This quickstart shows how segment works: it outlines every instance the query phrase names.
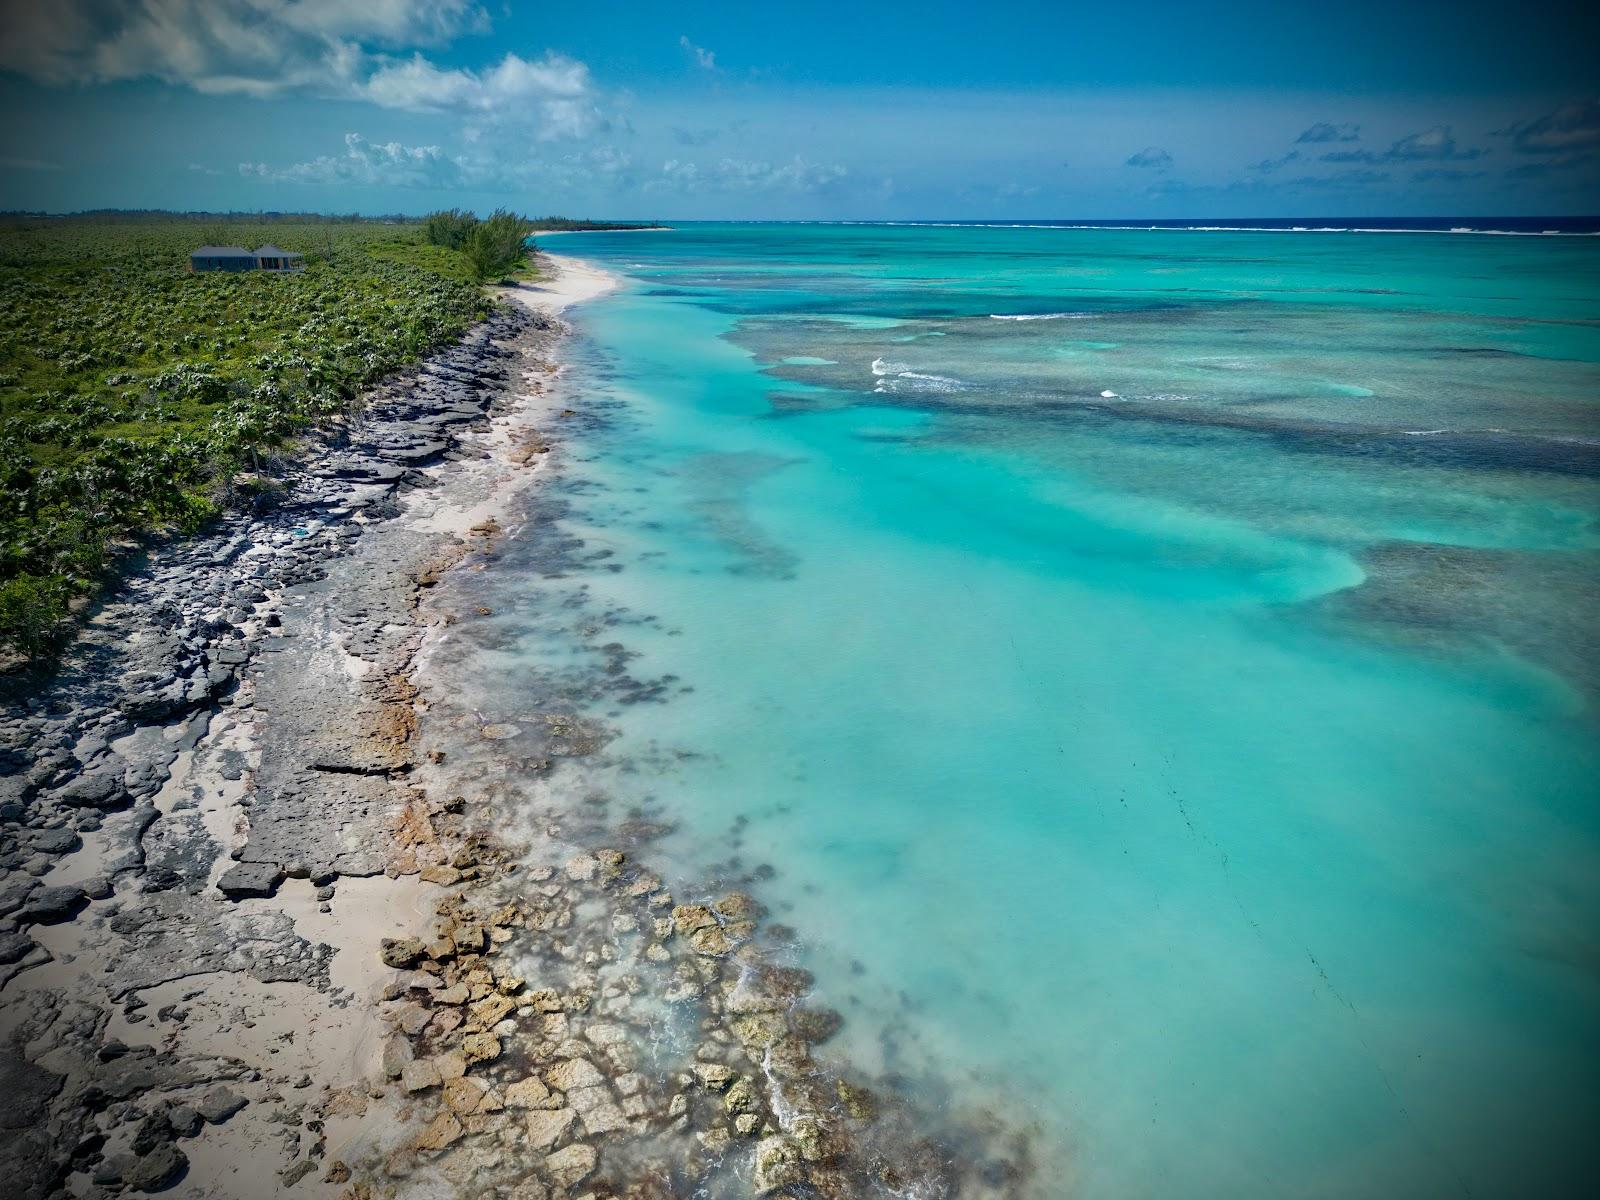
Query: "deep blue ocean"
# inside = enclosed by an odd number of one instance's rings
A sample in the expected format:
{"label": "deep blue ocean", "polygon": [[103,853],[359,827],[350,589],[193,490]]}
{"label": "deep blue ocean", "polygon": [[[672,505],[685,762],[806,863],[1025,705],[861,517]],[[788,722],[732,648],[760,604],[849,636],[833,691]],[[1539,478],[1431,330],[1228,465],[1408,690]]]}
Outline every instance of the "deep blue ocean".
{"label": "deep blue ocean", "polygon": [[564,705],[610,731],[604,753],[566,761],[528,792],[575,806],[595,797],[675,830],[650,853],[682,882],[746,872],[847,1024],[827,1048],[936,1108],[991,1112],[1032,1131],[1043,1196],[1229,1198],[1578,1196],[1600,1183],[1600,763],[1596,585],[1600,554],[1600,238],[1140,228],[763,224],[540,238],[622,276],[620,291],[569,314],[568,427],[553,476],[521,516],[496,565],[470,581],[493,616],[451,635],[452,679],[488,721]]}

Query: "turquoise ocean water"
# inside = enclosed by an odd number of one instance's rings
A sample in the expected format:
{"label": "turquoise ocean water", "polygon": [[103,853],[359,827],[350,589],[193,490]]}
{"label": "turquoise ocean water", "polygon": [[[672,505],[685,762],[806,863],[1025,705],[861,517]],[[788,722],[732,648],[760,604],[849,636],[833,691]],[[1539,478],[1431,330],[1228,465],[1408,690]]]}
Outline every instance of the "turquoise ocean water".
{"label": "turquoise ocean water", "polygon": [[847,1023],[828,1048],[936,1106],[997,1112],[1032,1129],[1042,1195],[1084,1197],[1381,1197],[1582,1195],[1600,1184],[1591,1145],[1600,1121],[1600,665],[1594,634],[1600,518],[1600,239],[1559,237],[760,225],[550,239],[624,277],[621,291],[576,312],[560,466],[492,567],[471,581],[494,614],[459,631],[448,670],[487,721],[569,709],[603,723],[612,740],[533,788],[674,828],[649,854],[686,880],[747,877]]}

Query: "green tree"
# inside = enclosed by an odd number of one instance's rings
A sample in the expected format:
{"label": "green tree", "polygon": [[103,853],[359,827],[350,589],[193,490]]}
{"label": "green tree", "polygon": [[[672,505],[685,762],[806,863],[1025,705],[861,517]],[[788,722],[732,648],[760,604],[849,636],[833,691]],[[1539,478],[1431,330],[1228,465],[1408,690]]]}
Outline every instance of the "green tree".
{"label": "green tree", "polygon": [[431,211],[424,219],[425,237],[428,243],[446,247],[453,250],[463,250],[479,223],[477,217],[471,212],[459,209]]}
{"label": "green tree", "polygon": [[481,282],[505,276],[522,263],[526,253],[526,240],[531,230],[529,219],[500,208],[473,229],[464,249],[476,278]]}

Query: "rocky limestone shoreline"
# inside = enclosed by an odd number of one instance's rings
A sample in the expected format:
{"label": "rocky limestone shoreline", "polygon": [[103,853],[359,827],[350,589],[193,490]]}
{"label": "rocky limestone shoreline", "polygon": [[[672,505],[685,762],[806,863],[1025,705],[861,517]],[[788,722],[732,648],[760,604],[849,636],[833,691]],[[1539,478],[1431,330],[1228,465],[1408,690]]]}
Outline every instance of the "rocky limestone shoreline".
{"label": "rocky limestone shoreline", "polygon": [[[523,488],[561,443],[550,353],[561,326],[534,302],[506,305],[457,344],[378,390],[348,426],[324,434],[263,490],[270,500],[202,539],[158,549],[92,620],[53,676],[12,687],[0,719],[0,1164],[30,1198],[169,1192],[179,1196],[498,1197],[508,1200],[766,1196],[1020,1197],[1038,1195],[1025,1139],[1010,1120],[918,1111],[890,1086],[853,1078],[825,1055],[840,1018],[811,997],[811,978],[776,955],[758,900],[744,891],[674,892],[636,856],[645,836],[580,847],[508,843],[491,798],[444,785],[451,735],[442,711],[432,730],[418,650],[452,617],[429,603],[432,584],[468,556],[483,558],[503,532],[490,514],[497,489]],[[582,753],[584,730],[562,728],[558,740]]]}

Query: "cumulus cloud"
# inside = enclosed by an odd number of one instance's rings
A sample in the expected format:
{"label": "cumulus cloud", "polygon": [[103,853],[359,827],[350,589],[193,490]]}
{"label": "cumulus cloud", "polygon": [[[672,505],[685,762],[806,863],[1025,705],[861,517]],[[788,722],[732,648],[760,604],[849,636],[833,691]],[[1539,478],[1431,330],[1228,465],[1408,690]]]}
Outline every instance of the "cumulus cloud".
{"label": "cumulus cloud", "polygon": [[1600,101],[1591,101],[1566,106],[1534,119],[1516,123],[1495,133],[1512,138],[1512,146],[1519,152],[1529,154],[1563,153],[1600,148]]}
{"label": "cumulus cloud", "polygon": [[595,88],[584,63],[553,53],[532,60],[508,52],[497,64],[478,71],[438,66],[414,48],[445,43],[465,32],[486,28],[487,18],[475,0],[143,0],[136,4],[107,3],[103,0],[25,0],[0,6],[0,65],[46,85],[91,84],[150,78],[203,93],[270,97],[295,93],[366,101],[384,107],[417,111],[454,111],[541,123],[543,137],[583,136],[602,126]]}
{"label": "cumulus cloud", "polygon": [[319,86],[335,91],[359,73],[368,48],[433,45],[484,23],[483,11],[471,0],[144,0],[136,4],[107,3],[102,0],[23,0],[0,6],[0,66],[46,84],[100,83],[152,78],[215,94],[267,95]]}
{"label": "cumulus cloud", "polygon": [[1130,156],[1126,161],[1126,165],[1134,167],[1146,168],[1165,169],[1169,167],[1173,160],[1169,152],[1164,149],[1152,146],[1144,149]]}
{"label": "cumulus cloud", "polygon": [[531,62],[509,52],[497,65],[481,71],[439,68],[418,53],[408,60],[386,63],[355,88],[355,95],[384,107],[420,111],[453,111],[476,117],[525,119],[536,117],[543,137],[583,137],[604,125],[587,65],[553,52]]}
{"label": "cumulus cloud", "polygon": [[699,67],[706,70],[716,70],[715,53],[712,51],[695,44],[685,35],[680,37],[679,43],[682,48],[689,53]]}
{"label": "cumulus cloud", "polygon": [[1302,132],[1296,140],[1297,144],[1312,144],[1338,142],[1358,141],[1360,126],[1356,124],[1335,124],[1318,121]]}

